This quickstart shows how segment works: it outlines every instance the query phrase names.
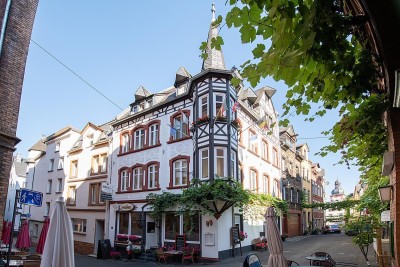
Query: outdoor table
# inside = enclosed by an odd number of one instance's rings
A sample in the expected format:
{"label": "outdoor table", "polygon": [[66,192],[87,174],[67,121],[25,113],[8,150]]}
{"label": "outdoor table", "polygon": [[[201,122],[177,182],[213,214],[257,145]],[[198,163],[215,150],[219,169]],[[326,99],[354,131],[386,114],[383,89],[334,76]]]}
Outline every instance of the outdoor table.
{"label": "outdoor table", "polygon": [[[8,248],[1,248],[0,250],[0,254],[7,254],[8,252]],[[19,252],[21,251],[15,248],[11,248],[11,253],[14,254],[18,252]]]}
{"label": "outdoor table", "polygon": [[176,259],[174,260],[178,260],[179,259],[180,261],[183,255],[183,252],[179,250],[167,250],[169,251],[164,251],[164,254],[171,256],[171,258]]}
{"label": "outdoor table", "polygon": [[304,258],[310,261],[310,265],[311,264],[315,261],[324,261],[328,260],[328,258],[324,256],[307,256]]}

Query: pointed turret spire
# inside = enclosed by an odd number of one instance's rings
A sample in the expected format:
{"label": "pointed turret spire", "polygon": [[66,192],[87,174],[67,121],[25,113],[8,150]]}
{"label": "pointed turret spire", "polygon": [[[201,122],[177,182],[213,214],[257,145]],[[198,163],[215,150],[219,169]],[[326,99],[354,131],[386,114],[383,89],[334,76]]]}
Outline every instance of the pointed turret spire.
{"label": "pointed turret spire", "polygon": [[218,50],[214,48],[211,48],[211,42],[212,38],[216,38],[218,35],[218,25],[212,25],[215,20],[215,5],[213,2],[211,12],[212,10],[212,18],[208,36],[207,43],[207,49],[206,51],[207,55],[207,59],[203,61],[202,71],[209,69],[215,69],[226,70],[223,53],[222,54],[222,50]]}

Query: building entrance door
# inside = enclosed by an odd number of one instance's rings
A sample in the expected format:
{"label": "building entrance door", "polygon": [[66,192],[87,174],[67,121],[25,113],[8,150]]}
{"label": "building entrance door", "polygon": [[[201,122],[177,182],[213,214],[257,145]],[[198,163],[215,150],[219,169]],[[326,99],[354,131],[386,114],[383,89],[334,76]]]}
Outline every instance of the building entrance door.
{"label": "building entrance door", "polygon": [[98,246],[98,242],[99,240],[103,240],[104,236],[104,220],[96,220],[95,224],[95,228],[94,245],[94,254],[97,254]]}

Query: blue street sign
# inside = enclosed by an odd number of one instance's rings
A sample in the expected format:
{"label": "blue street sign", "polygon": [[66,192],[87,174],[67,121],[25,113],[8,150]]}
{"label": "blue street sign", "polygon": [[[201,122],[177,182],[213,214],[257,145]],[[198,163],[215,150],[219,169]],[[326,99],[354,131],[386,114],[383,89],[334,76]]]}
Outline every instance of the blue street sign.
{"label": "blue street sign", "polygon": [[39,207],[42,206],[43,193],[41,192],[34,191],[27,189],[21,189],[20,191],[20,195],[19,202],[22,204],[37,206]]}

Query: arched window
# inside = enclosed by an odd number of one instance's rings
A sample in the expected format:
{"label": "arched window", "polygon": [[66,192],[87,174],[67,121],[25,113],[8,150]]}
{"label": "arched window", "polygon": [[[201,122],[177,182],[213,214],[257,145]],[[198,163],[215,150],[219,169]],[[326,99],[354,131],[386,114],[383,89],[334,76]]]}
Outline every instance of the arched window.
{"label": "arched window", "polygon": [[131,187],[130,174],[128,169],[125,169],[120,171],[119,180],[119,191],[123,192],[128,191],[129,191]]}
{"label": "arched window", "polygon": [[136,150],[144,148],[145,142],[145,129],[141,128],[142,129],[136,129],[138,130],[134,131],[134,149]]}
{"label": "arched window", "polygon": [[154,146],[160,143],[159,138],[159,125],[160,124],[156,123],[149,126],[148,135],[149,133],[148,140],[148,145],[150,146]]}
{"label": "arched window", "polygon": [[152,164],[148,166],[147,171],[147,188],[149,189],[153,189],[158,187],[158,177],[159,169],[158,164]]}
{"label": "arched window", "polygon": [[190,137],[189,128],[189,111],[178,111],[172,118],[171,116],[170,137],[170,141],[178,140],[181,139],[188,138]]}
{"label": "arched window", "polygon": [[171,176],[169,188],[180,187],[186,187],[189,183],[189,163],[190,157],[188,156],[179,156],[170,160],[170,178]]}
{"label": "arched window", "polygon": [[269,192],[269,177],[267,175],[263,175],[263,192],[264,194],[268,194]]}
{"label": "arched window", "polygon": [[250,151],[256,154],[258,153],[258,138],[257,134],[253,131],[249,130],[249,144],[248,146]]}
{"label": "arched window", "polygon": [[142,189],[143,181],[143,170],[141,166],[133,169],[133,184],[132,189],[135,190],[140,190]]}
{"label": "arched window", "polygon": [[256,171],[254,169],[250,169],[250,190],[252,190],[254,192],[258,192],[258,179],[257,175],[258,175]]}
{"label": "arched window", "polygon": [[264,140],[262,142],[261,151],[261,155],[262,159],[267,160],[265,161],[269,161],[269,155],[268,146],[268,142]]}
{"label": "arched window", "polygon": [[130,147],[130,137],[129,133],[124,133],[123,135],[122,133],[121,140],[121,146],[120,153],[127,153],[129,151]]}

